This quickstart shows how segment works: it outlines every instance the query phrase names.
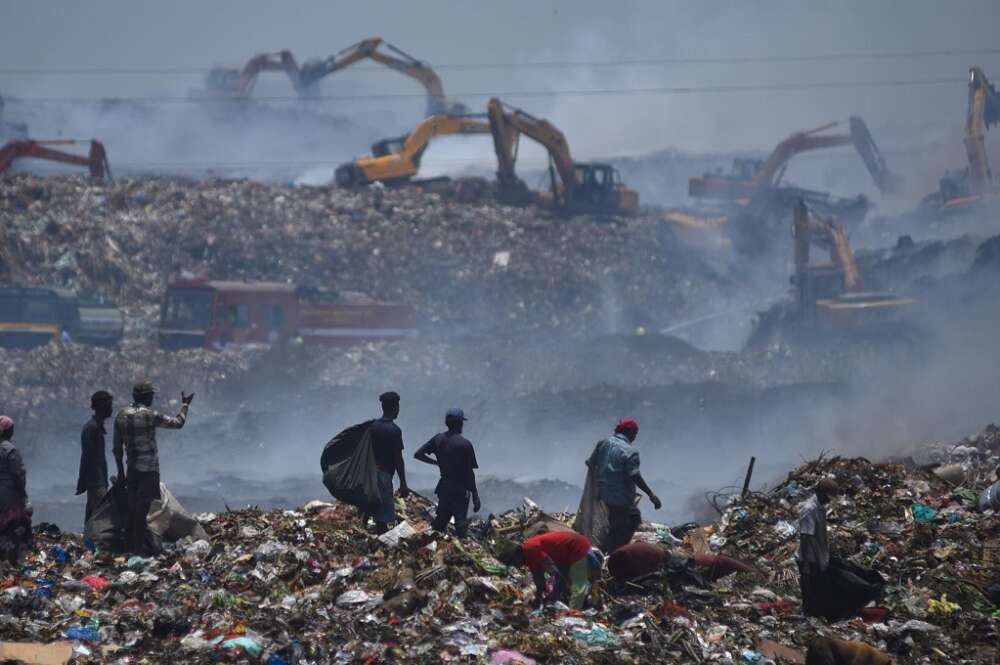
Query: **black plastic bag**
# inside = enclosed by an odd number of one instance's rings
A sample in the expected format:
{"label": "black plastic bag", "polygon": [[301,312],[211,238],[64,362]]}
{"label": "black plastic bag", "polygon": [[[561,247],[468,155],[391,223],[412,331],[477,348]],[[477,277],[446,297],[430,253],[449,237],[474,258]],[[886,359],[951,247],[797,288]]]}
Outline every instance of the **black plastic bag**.
{"label": "black plastic bag", "polygon": [[85,524],[84,535],[96,544],[116,552],[124,550],[125,542],[125,525],[127,514],[127,489],[117,483],[113,483],[101,501],[96,507]]}
{"label": "black plastic bag", "polygon": [[365,426],[364,432],[354,449],[348,457],[328,466],[323,475],[324,485],[337,500],[362,508],[366,508],[379,502],[379,496],[377,476],[378,471],[374,459],[370,430]]}
{"label": "black plastic bag", "polygon": [[321,470],[325,474],[330,467],[349,458],[353,454],[365,433],[374,421],[370,420],[352,426],[342,431],[335,436],[325,445],[321,457]]}

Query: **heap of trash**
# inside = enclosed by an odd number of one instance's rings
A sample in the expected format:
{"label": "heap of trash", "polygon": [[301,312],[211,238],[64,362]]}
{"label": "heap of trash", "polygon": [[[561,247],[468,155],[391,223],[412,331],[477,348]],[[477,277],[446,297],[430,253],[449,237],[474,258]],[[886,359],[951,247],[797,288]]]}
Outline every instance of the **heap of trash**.
{"label": "heap of trash", "polygon": [[596,322],[652,325],[664,324],[647,304],[676,317],[703,300],[704,289],[717,288],[722,277],[678,244],[669,228],[656,218],[561,217],[534,207],[518,208],[498,205],[491,200],[468,203],[415,187],[358,191],[219,179],[196,182],[161,177],[125,178],[101,185],[77,176],[40,177],[18,174],[0,181],[0,279],[24,283],[55,285],[99,294],[141,315],[137,308],[156,304],[170,278],[184,274],[229,280],[274,281],[363,293],[376,299],[414,305],[426,326],[438,324],[475,330],[530,330],[540,328],[576,331]]}
{"label": "heap of trash", "polygon": [[[1000,656],[1000,489],[996,475],[1000,457],[1000,428],[994,427],[955,444],[925,447],[915,456],[878,464],[862,458],[820,458],[799,467],[773,488],[709,494],[720,515],[713,523],[676,526],[644,523],[634,539],[667,547],[670,564],[631,580],[613,579],[607,571],[592,593],[593,607],[577,612],[558,602],[533,610],[534,588],[527,570],[504,567],[495,556],[500,539],[518,540],[549,530],[571,528],[573,514],[546,514],[528,499],[520,509],[476,521],[464,542],[430,530],[433,503],[418,495],[397,499],[399,525],[381,536],[363,529],[353,507],[316,500],[294,510],[264,511],[248,508],[195,515],[197,526],[154,558],[123,555],[48,524],[36,525],[36,546],[19,568],[3,568],[0,577],[0,656],[35,655],[37,662],[186,663],[238,662],[280,664],[388,662],[589,663],[703,662],[726,663],[803,663],[806,645],[819,636],[863,641],[904,663],[995,663]],[[832,552],[878,571],[887,580],[884,601],[851,619],[834,623],[802,616],[795,563],[797,505],[823,477],[833,477],[847,491],[828,506]]]}

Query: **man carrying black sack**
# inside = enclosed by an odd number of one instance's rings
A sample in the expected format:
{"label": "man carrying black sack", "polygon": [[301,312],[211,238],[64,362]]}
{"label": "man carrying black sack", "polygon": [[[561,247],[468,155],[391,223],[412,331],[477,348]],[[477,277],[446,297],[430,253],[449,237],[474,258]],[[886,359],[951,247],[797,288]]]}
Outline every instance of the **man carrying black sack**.
{"label": "man carrying black sack", "polygon": [[814,495],[801,505],[798,525],[799,545],[796,557],[800,573],[803,613],[807,616],[821,616],[832,622],[856,616],[868,603],[881,597],[885,581],[876,571],[863,568],[846,560],[831,556],[828,537],[826,514],[827,508],[833,497],[841,493],[841,488],[833,478],[824,478],[817,483]]}
{"label": "man carrying black sack", "polygon": [[400,405],[400,397],[398,393],[390,391],[382,394],[379,398],[383,412],[382,417],[373,421],[370,426],[372,449],[377,470],[378,500],[371,505],[369,511],[363,517],[365,524],[369,515],[375,519],[377,533],[381,534],[387,531],[390,524],[395,522],[396,518],[393,494],[393,475],[398,474],[400,483],[399,493],[402,498],[409,494],[402,452],[403,446],[401,429],[394,422],[399,415]]}
{"label": "man carrying black sack", "polygon": [[93,415],[84,426],[81,435],[81,456],[76,495],[86,493],[85,524],[107,492],[108,484],[108,473],[106,455],[106,431],[103,423],[113,414],[113,397],[109,392],[102,390],[94,393],[91,398],[91,405]]}
{"label": "man carrying black sack", "polygon": [[466,537],[468,530],[468,513],[470,494],[474,512],[478,512],[481,507],[474,471],[478,466],[472,443],[462,435],[463,425],[466,420],[462,408],[453,408],[448,411],[445,418],[447,431],[436,435],[421,447],[415,454],[415,458],[423,462],[439,466],[441,476],[435,491],[438,497],[437,515],[432,523],[433,530],[444,533],[450,521],[454,517],[456,535],[461,539]]}

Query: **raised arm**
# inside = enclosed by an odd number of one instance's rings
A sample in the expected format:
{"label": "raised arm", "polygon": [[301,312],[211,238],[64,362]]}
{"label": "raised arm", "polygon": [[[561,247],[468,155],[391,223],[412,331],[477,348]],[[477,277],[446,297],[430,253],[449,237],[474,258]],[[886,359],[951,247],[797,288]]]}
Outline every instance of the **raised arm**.
{"label": "raised arm", "polygon": [[185,424],[190,404],[195,394],[185,395],[182,391],[182,406],[178,415],[173,417],[167,416],[158,412],[155,417],[155,426],[164,429],[181,429]]}

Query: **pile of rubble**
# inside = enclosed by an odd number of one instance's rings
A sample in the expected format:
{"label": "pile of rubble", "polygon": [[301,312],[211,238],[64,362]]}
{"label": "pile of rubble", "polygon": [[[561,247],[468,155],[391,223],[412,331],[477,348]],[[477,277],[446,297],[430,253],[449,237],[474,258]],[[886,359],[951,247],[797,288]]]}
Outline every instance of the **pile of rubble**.
{"label": "pile of rubble", "polygon": [[655,218],[615,219],[581,217],[564,218],[536,209],[456,202],[446,195],[414,188],[357,191],[221,180],[190,182],[164,178],[122,179],[101,186],[77,177],[37,177],[20,174],[0,181],[0,279],[30,283],[51,283],[100,293],[130,307],[155,305],[170,277],[183,273],[235,280],[272,280],[361,292],[378,299],[413,304],[428,326],[491,331],[548,328],[573,331],[609,330],[618,325],[660,325],[681,316],[700,300],[701,291],[720,282],[717,273],[677,245],[669,228]]}
{"label": "pile of rubble", "polygon": [[[1000,460],[1000,429],[990,428],[979,436],[922,451],[937,461],[918,467],[910,460],[876,464],[864,459],[820,458],[794,471],[778,487],[740,497],[712,496],[721,514],[715,523],[674,528],[645,523],[636,539],[672,544],[681,557],[722,554],[747,563],[754,570],[719,576],[709,569],[660,572],[625,584],[608,584],[596,593],[597,607],[580,612],[559,604],[532,610],[533,587],[526,570],[504,568],[492,555],[498,538],[518,538],[572,521],[572,515],[546,515],[528,500],[522,509],[474,523],[472,538],[461,543],[428,530],[433,505],[417,495],[397,502],[404,522],[382,537],[361,530],[353,508],[314,501],[297,510],[265,512],[254,509],[197,515],[209,539],[179,541],[157,558],[121,557],[47,525],[37,526],[37,548],[18,569],[5,569],[0,584],[0,647],[8,654],[42,644],[77,662],[257,662],[270,665],[339,662],[639,663],[651,662],[801,663],[804,646],[818,635],[863,640],[907,663],[995,663],[1000,655],[1000,599],[997,594],[1000,514],[975,511],[976,497]],[[820,477],[833,476],[849,491],[830,505],[831,542],[834,552],[879,571],[887,579],[885,602],[862,617],[833,624],[801,616],[794,560],[796,505]]]}

